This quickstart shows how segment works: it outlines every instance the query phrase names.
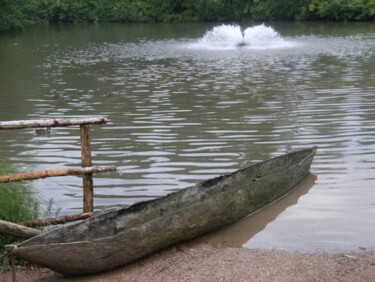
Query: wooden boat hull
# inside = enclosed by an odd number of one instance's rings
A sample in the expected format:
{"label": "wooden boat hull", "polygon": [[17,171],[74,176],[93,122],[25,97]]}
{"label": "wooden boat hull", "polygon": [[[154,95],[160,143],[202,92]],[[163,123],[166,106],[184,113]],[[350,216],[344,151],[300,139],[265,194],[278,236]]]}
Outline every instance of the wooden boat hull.
{"label": "wooden boat hull", "polygon": [[309,172],[310,166],[316,151],[316,147],[280,156],[251,166],[227,175],[208,180],[158,199],[139,203],[126,208],[93,217],[76,224],[59,228],[32,238],[23,242],[12,250],[12,254],[39,265],[47,267],[57,272],[69,275],[80,275],[105,271],[123,265],[177,243],[188,240],[227,224],[258,210],[283,196],[305,179]]}

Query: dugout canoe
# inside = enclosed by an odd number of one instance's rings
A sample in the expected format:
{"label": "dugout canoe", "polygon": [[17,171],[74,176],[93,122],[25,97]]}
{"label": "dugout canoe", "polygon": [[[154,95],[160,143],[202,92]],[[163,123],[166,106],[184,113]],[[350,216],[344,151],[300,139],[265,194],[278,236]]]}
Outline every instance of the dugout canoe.
{"label": "dugout canoe", "polygon": [[34,237],[21,243],[17,246],[13,245],[7,248],[11,255],[19,257],[31,262],[51,269],[57,272],[69,275],[79,275],[100,272],[121,266],[174,244],[188,240],[235,221],[260,209],[285,195],[306,178],[316,151],[315,147],[279,156],[250,166],[227,175],[217,177],[157,199],[138,203],[126,208],[98,215],[73,225],[61,227]]}

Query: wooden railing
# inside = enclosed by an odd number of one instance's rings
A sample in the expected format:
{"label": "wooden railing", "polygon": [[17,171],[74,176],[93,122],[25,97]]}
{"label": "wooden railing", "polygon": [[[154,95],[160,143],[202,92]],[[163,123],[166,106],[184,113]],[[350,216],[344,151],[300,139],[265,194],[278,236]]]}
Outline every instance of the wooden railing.
{"label": "wooden railing", "polygon": [[49,177],[73,175],[83,175],[83,213],[92,213],[94,200],[93,193],[93,173],[101,172],[116,171],[116,166],[92,166],[92,162],[89,130],[92,124],[103,124],[107,123],[107,119],[103,117],[90,117],[88,118],[81,118],[63,119],[65,118],[53,119],[27,120],[0,122],[0,130],[5,130],[29,128],[45,128],[56,127],[75,126],[80,125],[81,158],[82,164],[80,168],[74,168],[51,170],[43,170],[31,172],[10,174],[8,175],[0,175],[0,182],[10,182],[28,180],[32,180]]}

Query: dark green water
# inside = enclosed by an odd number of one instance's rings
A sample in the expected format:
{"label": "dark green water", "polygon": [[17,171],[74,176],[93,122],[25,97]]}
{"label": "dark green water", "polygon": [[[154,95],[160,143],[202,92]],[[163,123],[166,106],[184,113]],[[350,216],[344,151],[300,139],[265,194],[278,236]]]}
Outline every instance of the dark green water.
{"label": "dark green water", "polygon": [[[281,248],[303,251],[316,250],[341,251],[375,247],[375,175],[375,27],[373,23],[361,24],[274,24],[271,30],[263,26],[253,27],[245,31],[245,38],[239,37],[235,27],[219,28],[204,36],[215,25],[88,25],[54,26],[34,29],[21,33],[0,35],[0,121],[10,120],[86,116],[108,116],[110,124],[92,127],[93,164],[114,164],[119,168],[116,173],[95,176],[95,203],[97,208],[129,204],[163,195],[206,179],[288,151],[316,145],[319,149],[311,170],[317,177],[313,187],[270,222],[244,246],[250,247]],[[0,155],[25,171],[37,169],[80,166],[79,132],[77,128],[53,129],[49,136],[37,136],[33,130],[0,131]],[[82,207],[81,180],[77,177],[61,177],[32,182],[43,202],[53,198],[62,214],[77,213]],[[236,47],[244,39],[246,46]]]}

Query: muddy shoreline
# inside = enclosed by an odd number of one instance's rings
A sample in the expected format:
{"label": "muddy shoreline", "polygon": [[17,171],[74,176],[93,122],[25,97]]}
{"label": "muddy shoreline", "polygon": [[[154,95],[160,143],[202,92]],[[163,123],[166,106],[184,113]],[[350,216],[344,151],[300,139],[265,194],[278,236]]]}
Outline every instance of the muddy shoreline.
{"label": "muddy shoreline", "polygon": [[[337,254],[315,253],[304,254],[273,250],[252,249],[236,248],[192,242],[176,246],[165,250],[126,266],[110,271],[98,274],[78,277],[66,277],[45,268],[26,268],[17,273],[17,281],[54,281],[58,282],[81,281],[217,281],[350,281],[375,281],[375,253],[370,251],[364,251],[357,253],[341,253]],[[0,282],[12,281],[11,273],[0,274]]]}

